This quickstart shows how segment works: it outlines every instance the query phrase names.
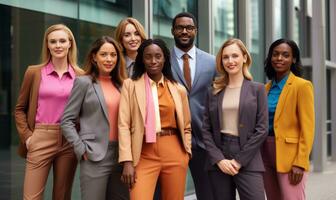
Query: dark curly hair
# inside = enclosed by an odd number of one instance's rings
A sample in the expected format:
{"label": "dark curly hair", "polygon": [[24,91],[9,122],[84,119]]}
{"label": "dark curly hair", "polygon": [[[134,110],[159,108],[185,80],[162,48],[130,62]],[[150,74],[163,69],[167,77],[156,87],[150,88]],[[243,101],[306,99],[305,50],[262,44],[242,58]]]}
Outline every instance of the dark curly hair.
{"label": "dark curly hair", "polygon": [[140,46],[137,51],[138,52],[137,56],[135,60],[134,68],[134,72],[132,76],[132,80],[136,80],[138,79],[146,72],[145,65],[143,62],[143,56],[145,48],[153,44],[159,46],[163,53],[165,61],[163,66],[162,73],[166,79],[167,79],[172,82],[176,83],[176,81],[173,76],[172,73],[170,59],[170,52],[166,45],[164,41],[160,39],[146,39]]}
{"label": "dark curly hair", "polygon": [[276,73],[273,67],[272,68],[272,63],[271,61],[274,48],[281,44],[285,43],[290,46],[291,50],[292,50],[293,58],[294,58],[296,62],[291,64],[290,71],[297,76],[301,77],[302,73],[302,65],[300,56],[300,52],[299,48],[296,43],[292,40],[282,38],[273,42],[270,47],[268,53],[267,57],[264,63],[264,70],[268,79],[272,80],[273,79],[276,77]]}

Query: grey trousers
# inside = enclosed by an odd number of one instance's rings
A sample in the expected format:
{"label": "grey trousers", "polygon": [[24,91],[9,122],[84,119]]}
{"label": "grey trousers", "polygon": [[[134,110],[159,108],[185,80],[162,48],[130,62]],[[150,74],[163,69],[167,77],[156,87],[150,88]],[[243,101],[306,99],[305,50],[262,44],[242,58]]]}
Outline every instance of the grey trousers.
{"label": "grey trousers", "polygon": [[80,163],[80,179],[81,195],[81,199],[86,200],[129,200],[129,192],[127,186],[123,183],[121,181],[122,166],[118,162],[118,143],[110,143],[105,158],[99,162],[87,161],[82,160]]}
{"label": "grey trousers", "polygon": [[[236,188],[239,195],[239,200],[265,200],[264,186],[263,181],[263,172],[249,171],[242,168],[237,175],[233,176],[223,173],[217,166],[216,170],[212,170],[208,171],[212,192],[215,200],[236,200]],[[222,151],[226,159],[230,159],[238,152],[240,151],[239,137],[233,136],[226,136],[222,138]]]}

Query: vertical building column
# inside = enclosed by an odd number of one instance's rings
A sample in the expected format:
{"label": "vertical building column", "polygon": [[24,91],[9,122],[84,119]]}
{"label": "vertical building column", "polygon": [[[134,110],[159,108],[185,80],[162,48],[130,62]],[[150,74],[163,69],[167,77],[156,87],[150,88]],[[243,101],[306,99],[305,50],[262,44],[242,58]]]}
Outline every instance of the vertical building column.
{"label": "vertical building column", "polygon": [[251,6],[249,0],[238,0],[238,36],[245,44],[248,49],[252,47],[251,40],[251,30],[250,25],[251,27],[251,23],[249,20],[251,19],[250,6]]}
{"label": "vertical building column", "polygon": [[266,32],[265,35],[265,49],[268,49],[269,47],[275,39],[274,35],[275,31],[274,20],[274,5],[273,7],[274,3],[273,0],[265,0],[265,17],[266,15],[265,22],[265,28]]}
{"label": "vertical building column", "polygon": [[144,27],[147,34],[150,38],[152,37],[152,33],[153,15],[153,1],[151,0],[135,0],[137,1],[132,1],[132,17],[136,18]]}
{"label": "vertical building column", "polygon": [[296,18],[294,4],[293,0],[288,0],[286,1],[287,7],[287,38],[288,38],[293,40],[294,38],[294,19]]}
{"label": "vertical building column", "polygon": [[[332,69],[331,72],[331,110],[332,108],[331,115],[332,127],[331,132],[332,130],[331,140],[332,138],[331,145],[331,157],[332,161],[336,161],[336,69]],[[330,15],[329,21],[330,19],[330,34],[330,44],[334,44],[329,46],[331,47],[330,48],[331,62],[336,63],[336,35],[333,33],[336,33],[336,0],[330,0],[330,5],[329,9]]]}
{"label": "vertical building column", "polygon": [[327,143],[326,140],[326,79],[326,72],[325,57],[326,59],[325,46],[325,0],[318,1],[312,1],[312,46],[314,47],[312,50],[312,65],[313,79],[315,98],[315,138],[313,152],[313,157],[314,171],[319,172],[323,171],[325,167],[326,159],[327,155],[326,148]]}
{"label": "vertical building column", "polygon": [[214,32],[212,5],[212,0],[202,0],[198,1],[198,47],[203,50],[212,54],[214,54],[213,50]]}

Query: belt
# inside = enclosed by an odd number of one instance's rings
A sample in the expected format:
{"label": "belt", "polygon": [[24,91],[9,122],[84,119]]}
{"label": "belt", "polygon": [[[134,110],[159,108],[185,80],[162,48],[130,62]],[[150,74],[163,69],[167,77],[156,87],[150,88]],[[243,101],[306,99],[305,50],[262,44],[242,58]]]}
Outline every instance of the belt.
{"label": "belt", "polygon": [[164,136],[177,135],[177,129],[162,129],[161,131],[156,133],[158,137],[159,136]]}

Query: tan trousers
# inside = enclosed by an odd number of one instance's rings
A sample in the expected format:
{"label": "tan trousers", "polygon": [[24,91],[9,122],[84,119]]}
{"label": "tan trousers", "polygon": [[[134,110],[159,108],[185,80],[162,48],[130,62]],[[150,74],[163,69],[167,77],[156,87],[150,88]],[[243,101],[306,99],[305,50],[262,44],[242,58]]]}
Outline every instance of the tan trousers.
{"label": "tan trousers", "polygon": [[184,196],[185,184],[189,158],[188,154],[183,150],[181,144],[177,135],[171,135],[169,136],[163,136],[157,137],[156,143],[143,143],[143,145],[140,160],[136,168],[136,176],[137,176],[135,185],[131,191],[130,195],[132,200],[146,200],[153,199],[153,196],[157,180],[159,179],[161,190],[161,200],[183,200]]}
{"label": "tan trousers", "polygon": [[53,125],[37,124],[34,131],[28,147],[28,151],[26,163],[23,198],[26,200],[40,200],[44,199],[43,195],[46,183],[51,166],[53,167],[53,200],[66,200],[71,199],[71,195],[72,185],[77,164],[77,160],[71,146],[61,134],[59,125]]}

